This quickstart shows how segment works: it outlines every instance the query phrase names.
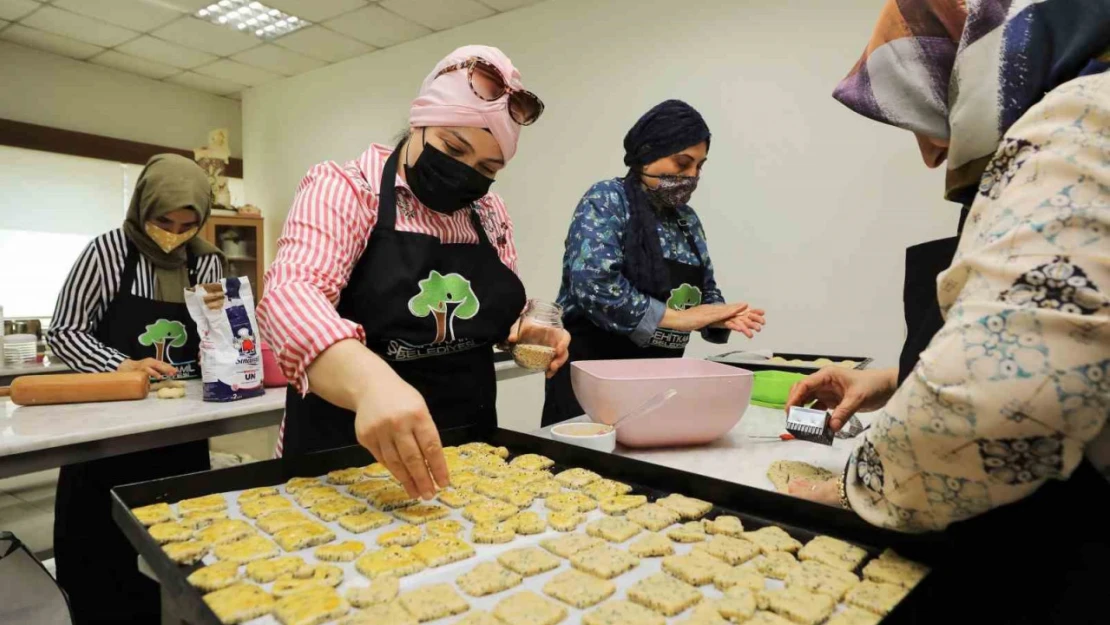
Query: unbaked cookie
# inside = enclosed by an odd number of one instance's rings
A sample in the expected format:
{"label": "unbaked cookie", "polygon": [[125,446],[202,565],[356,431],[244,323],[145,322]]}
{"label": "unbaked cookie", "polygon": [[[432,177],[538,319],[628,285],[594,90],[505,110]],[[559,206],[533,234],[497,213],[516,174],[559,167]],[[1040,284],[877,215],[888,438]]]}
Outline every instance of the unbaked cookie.
{"label": "unbaked cookie", "polygon": [[239,564],[231,562],[219,562],[196,570],[187,577],[187,581],[195,587],[205,591],[215,591],[233,585],[241,579],[239,572]]}
{"label": "unbaked cookie", "polygon": [[203,600],[222,623],[227,624],[233,624],[242,623],[271,613],[275,604],[273,597],[261,589],[250,584],[242,583],[218,590],[204,595]]}
{"label": "unbaked cookie", "polygon": [[356,569],[365,576],[371,579],[387,574],[402,577],[416,573],[425,569],[423,562],[404,548],[397,546],[392,546],[371,552],[359,558],[356,562]]}
{"label": "unbaked cookie", "polygon": [[503,567],[495,562],[483,562],[470,571],[459,577],[456,581],[457,585],[467,594],[475,597],[479,597],[504,591],[522,584],[523,577],[519,574]]}
{"label": "unbaked cookie", "polygon": [[574,570],[566,570],[552,577],[543,587],[543,593],[578,609],[585,609],[593,606],[615,594],[616,586],[611,581],[597,578],[591,575]]}
{"label": "unbaked cookie", "polygon": [[694,587],[663,573],[656,573],[638,581],[629,588],[627,595],[629,600],[667,616],[675,616],[703,599],[702,594]]}
{"label": "unbaked cookie", "polygon": [[450,584],[440,583],[420,587],[415,590],[400,595],[399,600],[403,607],[416,617],[418,621],[425,622],[463,613],[469,609],[469,604],[454,589]]}
{"label": "unbaked cookie", "polygon": [[584,615],[582,619],[583,625],[665,625],[666,621],[663,617],[651,610],[631,602],[623,600],[613,600],[605,603]]}
{"label": "unbaked cookie", "polygon": [[494,615],[507,625],[555,625],[561,622],[567,615],[566,609],[560,604],[551,601],[529,591],[522,591],[499,601],[493,611]]}
{"label": "unbaked cookie", "polygon": [[475,551],[473,547],[455,536],[436,536],[425,540],[414,546],[409,552],[429,567],[438,567],[469,558],[475,555]]}
{"label": "unbaked cookie", "polygon": [[826,536],[818,536],[805,545],[798,553],[798,559],[803,560],[816,560],[833,567],[848,571],[854,571],[863,561],[867,555],[866,551],[861,548],[841,540]]}
{"label": "unbaked cookie", "polygon": [[400,585],[399,579],[391,575],[383,575],[373,580],[368,587],[353,587],[348,589],[346,593],[346,600],[357,608],[364,608],[393,601],[398,596]]}

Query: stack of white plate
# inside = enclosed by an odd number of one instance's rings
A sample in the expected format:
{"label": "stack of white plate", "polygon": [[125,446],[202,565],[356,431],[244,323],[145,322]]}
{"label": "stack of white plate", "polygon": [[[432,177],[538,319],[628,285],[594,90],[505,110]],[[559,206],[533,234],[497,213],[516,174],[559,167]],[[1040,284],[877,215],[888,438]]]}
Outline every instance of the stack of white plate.
{"label": "stack of white plate", "polygon": [[4,360],[6,364],[18,364],[36,361],[37,341],[37,337],[32,334],[14,334],[3,337],[4,345]]}

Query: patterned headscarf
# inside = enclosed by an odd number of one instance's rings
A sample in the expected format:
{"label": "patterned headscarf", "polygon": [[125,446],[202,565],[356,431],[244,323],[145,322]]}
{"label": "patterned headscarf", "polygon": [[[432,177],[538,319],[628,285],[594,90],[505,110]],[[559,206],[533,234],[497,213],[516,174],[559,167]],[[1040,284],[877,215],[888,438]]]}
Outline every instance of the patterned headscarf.
{"label": "patterned headscarf", "polygon": [[643,189],[641,177],[644,166],[695,145],[710,141],[711,133],[702,115],[687,103],[677,100],[667,100],[657,105],[642,116],[628,132],[624,140],[625,155],[624,163],[630,167],[623,184],[629,203],[629,220],[624,239],[625,273],[631,284],[641,291],[659,299],[666,299],[664,295],[670,288],[669,275],[657,230],[658,218]]}
{"label": "patterned headscarf", "polygon": [[946,199],[970,204],[982,173],[1007,129],[1048,92],[1075,77],[1106,71],[1110,64],[1110,2],[1099,0],[888,0],[862,58],[835,90],[833,97],[853,110],[874,120],[914,131],[927,166],[936,167],[947,159]]}

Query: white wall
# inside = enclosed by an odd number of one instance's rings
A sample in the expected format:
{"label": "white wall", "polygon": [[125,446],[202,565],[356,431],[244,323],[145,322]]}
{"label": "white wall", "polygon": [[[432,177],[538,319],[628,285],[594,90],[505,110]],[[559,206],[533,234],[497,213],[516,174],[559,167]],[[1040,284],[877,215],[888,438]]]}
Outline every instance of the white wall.
{"label": "white wall", "polygon": [[[9,317],[48,317],[52,315],[58,293],[74,262],[94,236],[121,226],[142,166],[47,152],[0,146],[0,234],[0,267],[20,269],[6,272],[0,282],[0,303]],[[243,203],[243,180],[230,178],[229,186],[233,203]]]}
{"label": "white wall", "polygon": [[0,41],[0,118],[183,149],[191,149],[206,144],[208,130],[228,127],[232,154],[239,157],[242,153],[240,102],[234,100]]}
{"label": "white wall", "polygon": [[[300,176],[316,161],[353,159],[371,141],[388,142],[406,122],[408,105],[427,71],[454,46],[479,42],[502,47],[522,71],[526,85],[544,99],[548,110],[537,124],[524,130],[519,153],[493,188],[505,197],[515,221],[523,277],[532,297],[553,298],[557,292],[565,231],[577,200],[593,181],[623,173],[621,139],[633,122],[650,106],[669,97],[683,98],[703,111],[715,135],[703,182],[692,202],[706,224],[719,281],[728,298],[748,301],[768,309],[768,326],[756,342],[734,339],[731,346],[875,356],[881,364],[895,364],[904,331],[901,309],[903,249],[908,245],[954,233],[957,209],[942,199],[942,174],[923,167],[911,134],[865,120],[836,103],[829,95],[865,47],[881,4],[876,0],[774,0],[721,2],[716,0],[550,0],[536,5],[251,90],[244,98],[244,141],[247,194],[266,211],[271,252]],[[502,416],[536,415],[542,397],[540,379],[532,377],[503,384]],[[696,341],[689,354],[699,356],[724,350]]]}

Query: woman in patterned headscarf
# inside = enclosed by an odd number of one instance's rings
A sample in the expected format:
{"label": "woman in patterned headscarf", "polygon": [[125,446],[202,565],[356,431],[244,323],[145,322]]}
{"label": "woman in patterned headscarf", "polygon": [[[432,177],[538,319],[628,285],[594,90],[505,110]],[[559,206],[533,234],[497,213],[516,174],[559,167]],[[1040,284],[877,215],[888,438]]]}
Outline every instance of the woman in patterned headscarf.
{"label": "woman in patterned headscarf", "polygon": [[1103,622],[1093,609],[1110,555],[1106,515],[1089,504],[1110,499],[1110,486],[1104,477],[1110,454],[1110,316],[1110,72],[1110,6],[1103,0],[986,0],[979,2],[890,0],[863,57],[834,96],[860,114],[914,131],[926,162],[933,167],[948,160],[946,198],[965,203],[960,237],[913,247],[907,253],[906,313],[909,335],[898,370],[871,372],[822,371],[795,386],[788,405],[819,399],[831,409],[837,429],[857,410],[879,410],[839,478],[826,483],[792,483],[795,495],[847,506],[872,524],[910,532],[944,530],[948,551],[934,554],[947,568],[930,586],[937,601],[920,601],[922,622],[941,622],[960,598],[960,622],[1045,623]]}
{"label": "woman in patterned headscarf", "polygon": [[[597,182],[581,199],[573,217],[567,238],[558,303],[564,307],[564,322],[571,335],[570,361],[580,360],[682,357],[692,331],[699,331],[708,342],[725,343],[733,330],[751,336],[763,326],[764,312],[743,304],[727,304],[717,284],[702,223],[689,202],[697,187],[709,150],[712,133],[699,111],[681,100],[667,100],[648,110],[629,130],[624,140],[626,176]],[[542,419],[544,426],[584,414],[572,389],[569,369],[565,368],[553,376],[547,384]]]}

